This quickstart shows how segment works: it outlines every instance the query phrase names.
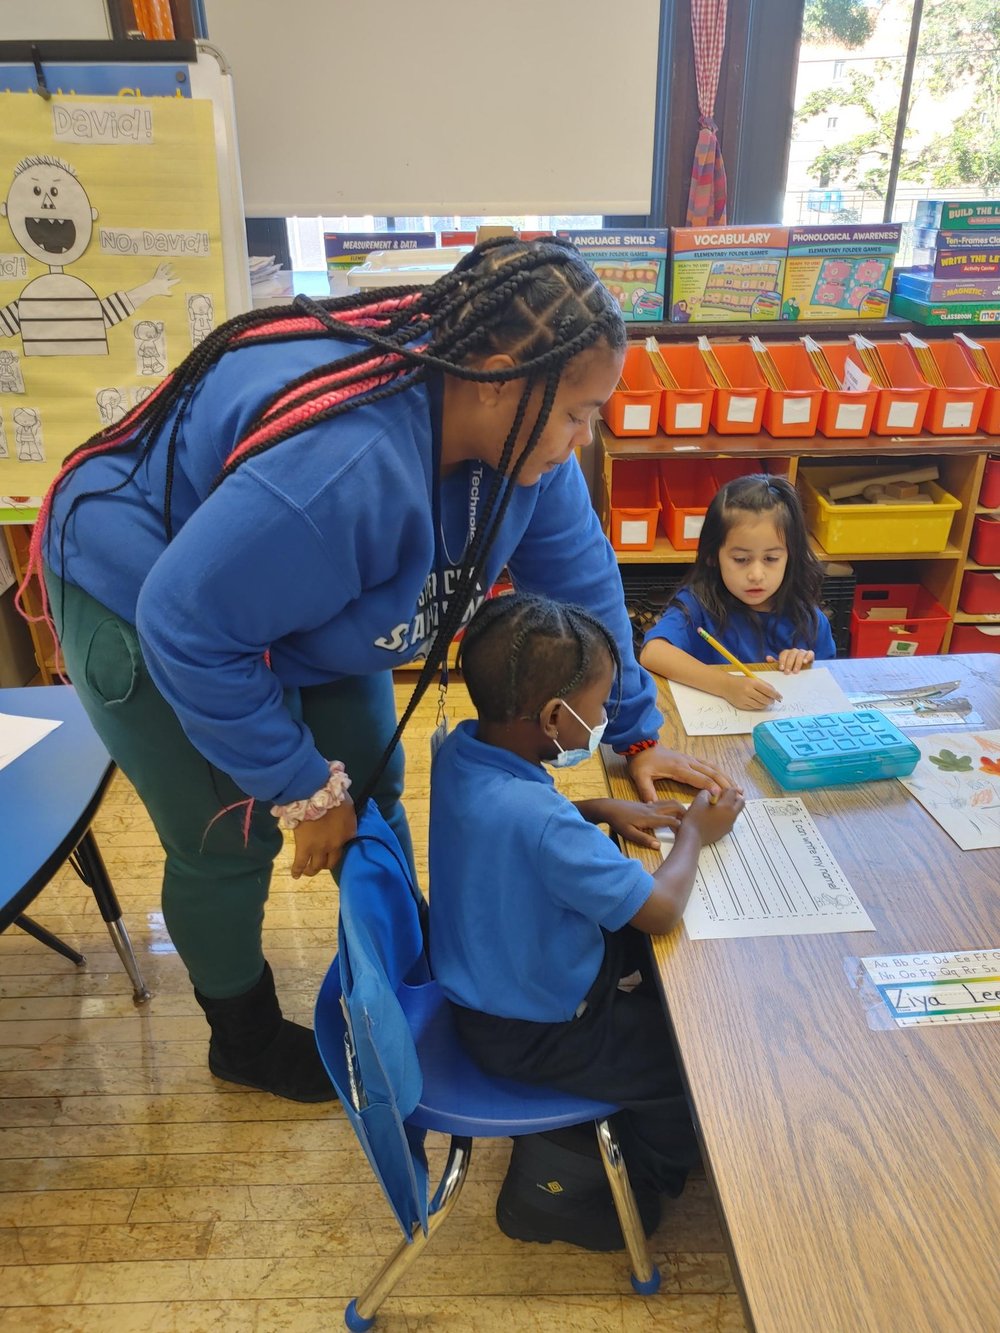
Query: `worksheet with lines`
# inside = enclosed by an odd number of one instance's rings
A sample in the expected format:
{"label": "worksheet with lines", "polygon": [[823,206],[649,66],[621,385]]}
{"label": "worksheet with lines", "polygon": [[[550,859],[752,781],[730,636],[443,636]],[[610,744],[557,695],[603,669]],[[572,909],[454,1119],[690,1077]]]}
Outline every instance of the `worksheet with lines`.
{"label": "worksheet with lines", "polygon": [[[795,797],[748,801],[730,834],[701,852],[696,883],[683,917],[689,938],[699,939],[874,930],[873,924],[801,800]],[[668,836],[660,836],[665,855],[671,844]]]}

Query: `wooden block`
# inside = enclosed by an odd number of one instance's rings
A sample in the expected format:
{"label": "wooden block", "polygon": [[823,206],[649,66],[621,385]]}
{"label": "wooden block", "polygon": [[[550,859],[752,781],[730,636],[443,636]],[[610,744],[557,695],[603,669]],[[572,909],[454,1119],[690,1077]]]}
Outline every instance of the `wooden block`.
{"label": "wooden block", "polygon": [[885,488],[888,495],[893,497],[902,498],[907,498],[920,494],[919,487],[915,482],[889,482]]}
{"label": "wooden block", "polygon": [[886,495],[886,488],[876,482],[865,486],[862,494],[864,499],[872,503],[882,502]]}
{"label": "wooden block", "polygon": [[885,486],[889,483],[902,481],[919,482],[937,480],[940,472],[935,464],[873,478],[869,477],[836,483],[829,487],[829,495],[832,501],[850,496],[862,494],[867,486],[874,484]]}

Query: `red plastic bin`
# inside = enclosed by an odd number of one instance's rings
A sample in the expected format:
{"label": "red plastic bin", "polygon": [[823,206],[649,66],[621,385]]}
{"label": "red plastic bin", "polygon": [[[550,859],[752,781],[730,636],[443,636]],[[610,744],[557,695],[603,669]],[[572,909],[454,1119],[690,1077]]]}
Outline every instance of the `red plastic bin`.
{"label": "red plastic bin", "polygon": [[990,567],[1000,567],[1000,518],[992,515],[976,515],[969,551],[971,559],[978,564]]}
{"label": "red plastic bin", "polygon": [[1000,615],[1000,572],[976,571],[969,570],[964,575],[959,598],[959,609],[967,614],[978,615]]}
{"label": "red plastic bin", "polygon": [[612,546],[616,551],[652,550],[655,542],[660,508],[658,474],[658,463],[654,460],[630,460],[615,465],[612,475],[609,502],[609,533]]}
{"label": "red plastic bin", "polygon": [[979,497],[979,504],[987,508],[1000,508],[1000,455],[988,455],[986,462]]}
{"label": "red plastic bin", "polygon": [[[914,584],[895,585],[860,585],[856,587],[850,621],[851,657],[869,657],[932,655],[938,653],[951,618],[948,613],[924,587]],[[896,607],[905,608],[905,615],[900,619],[869,619],[868,612],[881,607],[888,608]]]}
{"label": "red plastic bin", "polygon": [[982,625],[963,624],[954,626],[949,653],[1000,653],[1000,625]]}
{"label": "red plastic bin", "polygon": [[754,474],[762,470],[759,460],[718,458],[710,460],[663,460],[660,464],[661,529],[676,550],[692,550],[697,548],[706,511],[718,490],[727,482],[741,476]]}

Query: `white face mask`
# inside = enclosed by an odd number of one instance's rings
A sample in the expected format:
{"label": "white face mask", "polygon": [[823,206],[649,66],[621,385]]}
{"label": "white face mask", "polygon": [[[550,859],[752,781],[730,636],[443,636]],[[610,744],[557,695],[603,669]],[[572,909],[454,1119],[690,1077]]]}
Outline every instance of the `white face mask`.
{"label": "white face mask", "polygon": [[547,761],[552,767],[561,768],[572,767],[593,757],[597,751],[608,723],[606,715],[597,726],[590,728],[565,700],[561,703],[589,733],[587,748],[564,749],[556,738],[555,742],[560,752],[554,759]]}

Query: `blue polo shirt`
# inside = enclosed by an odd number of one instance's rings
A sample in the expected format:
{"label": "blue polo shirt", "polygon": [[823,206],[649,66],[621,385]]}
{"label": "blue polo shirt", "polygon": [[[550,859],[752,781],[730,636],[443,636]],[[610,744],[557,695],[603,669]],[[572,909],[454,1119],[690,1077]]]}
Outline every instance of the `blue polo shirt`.
{"label": "blue polo shirt", "polygon": [[811,640],[795,634],[790,618],[767,612],[734,610],[727,620],[725,630],[721,631],[691,590],[682,588],[659,621],[645,636],[644,644],[661,638],[703,663],[717,665],[726,662],[697,632],[699,626],[719,641],[743,663],[763,663],[769,655],[777,658],[782,650],[792,648],[812,649],[817,660],[833,659],[837,654],[829,621],[821,611],[816,611],[816,631]]}
{"label": "blue polo shirt", "polygon": [[600,828],[587,822],[556,786],[547,771],[505,750],[478,741],[476,722],[462,722],[439,749],[432,768],[429,846],[431,960],[434,974],[449,999],[468,1008],[497,1016],[551,1023],[570,1020],[594,982],[604,958],[602,927],[611,932],[626,925],[652,894],[654,879],[639,863],[624,856]]}

